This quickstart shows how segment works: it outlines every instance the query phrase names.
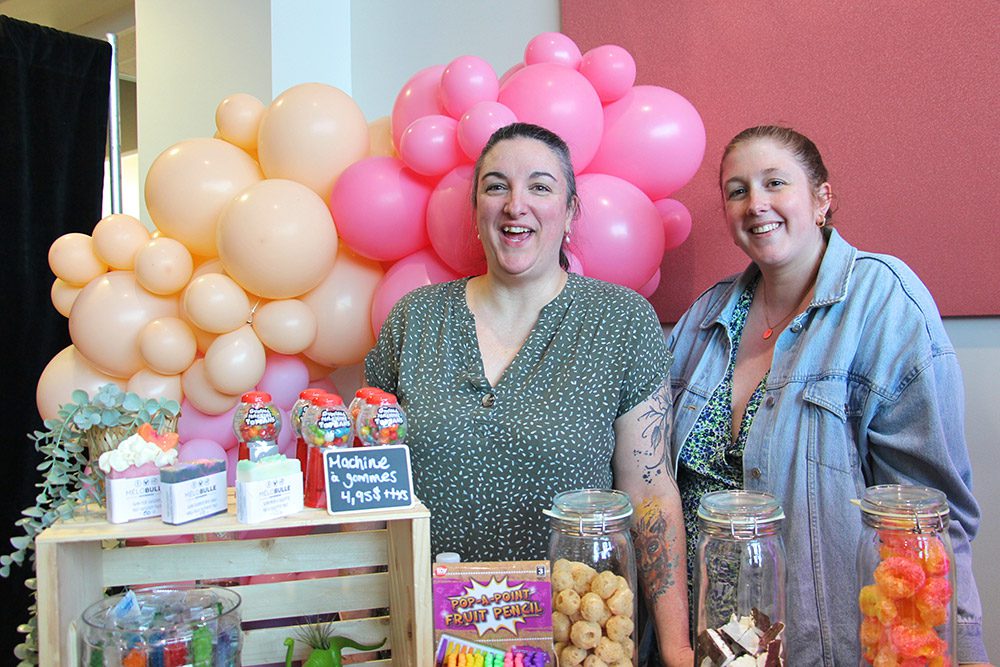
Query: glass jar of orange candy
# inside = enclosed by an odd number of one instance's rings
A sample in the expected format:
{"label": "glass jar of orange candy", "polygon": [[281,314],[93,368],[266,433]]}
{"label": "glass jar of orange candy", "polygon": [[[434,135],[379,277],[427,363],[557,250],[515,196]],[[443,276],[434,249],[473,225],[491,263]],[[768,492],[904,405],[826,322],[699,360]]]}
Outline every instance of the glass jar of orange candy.
{"label": "glass jar of orange candy", "polygon": [[948,532],[949,508],[944,493],[931,488],[905,485],[880,485],[867,488],[860,503],[863,527],[858,553],[861,665],[886,664],[957,665],[954,649],[956,640],[954,556]]}

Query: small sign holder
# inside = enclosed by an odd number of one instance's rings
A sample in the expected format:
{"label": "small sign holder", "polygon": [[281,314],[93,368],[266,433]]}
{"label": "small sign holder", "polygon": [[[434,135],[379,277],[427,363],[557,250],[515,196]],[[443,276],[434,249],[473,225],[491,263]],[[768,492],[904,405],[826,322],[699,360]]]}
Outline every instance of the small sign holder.
{"label": "small sign holder", "polygon": [[384,509],[409,508],[415,504],[409,449],[405,444],[374,447],[342,448],[326,447],[323,454],[327,503],[327,511],[333,515]]}

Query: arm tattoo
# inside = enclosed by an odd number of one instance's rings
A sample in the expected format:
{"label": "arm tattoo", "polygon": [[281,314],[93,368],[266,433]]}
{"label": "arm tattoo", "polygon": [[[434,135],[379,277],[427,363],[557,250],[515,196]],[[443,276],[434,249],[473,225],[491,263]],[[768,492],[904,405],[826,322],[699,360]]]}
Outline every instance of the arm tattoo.
{"label": "arm tattoo", "polygon": [[648,441],[648,447],[644,449],[636,449],[632,451],[637,458],[646,459],[642,463],[643,469],[642,478],[647,484],[651,484],[655,478],[662,474],[669,474],[668,463],[669,442],[672,426],[672,400],[669,385],[665,382],[655,394],[650,397],[648,409],[638,419],[643,426],[641,434],[643,442]]}
{"label": "arm tattoo", "polygon": [[675,572],[679,568],[676,558],[671,555],[673,545],[677,538],[676,527],[669,524],[665,518],[660,502],[654,498],[649,498],[642,501],[636,509],[636,521],[632,530],[636,547],[636,556],[638,576],[644,587],[647,600],[651,608],[664,593],[676,584]]}

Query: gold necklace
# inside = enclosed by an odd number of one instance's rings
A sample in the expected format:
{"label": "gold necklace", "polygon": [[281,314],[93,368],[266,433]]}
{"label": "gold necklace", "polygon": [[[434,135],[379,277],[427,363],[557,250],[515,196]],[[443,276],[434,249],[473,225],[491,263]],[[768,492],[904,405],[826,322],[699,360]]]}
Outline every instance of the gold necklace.
{"label": "gold necklace", "polygon": [[766,292],[766,288],[761,284],[764,300],[764,315],[767,326],[762,335],[763,340],[769,340],[773,334],[775,327],[781,324],[791,317],[800,304],[798,303],[782,318],[775,323],[775,325],[771,325],[768,314],[768,306],[769,308]]}

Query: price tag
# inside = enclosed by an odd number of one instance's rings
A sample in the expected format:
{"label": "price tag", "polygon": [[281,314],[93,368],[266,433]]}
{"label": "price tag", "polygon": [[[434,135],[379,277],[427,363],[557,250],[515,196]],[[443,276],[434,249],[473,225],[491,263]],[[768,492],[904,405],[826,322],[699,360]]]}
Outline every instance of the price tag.
{"label": "price tag", "polygon": [[352,448],[345,449],[332,447],[324,449],[324,466],[326,473],[327,511],[332,514],[369,510],[412,507],[414,503],[409,448],[405,445]]}

